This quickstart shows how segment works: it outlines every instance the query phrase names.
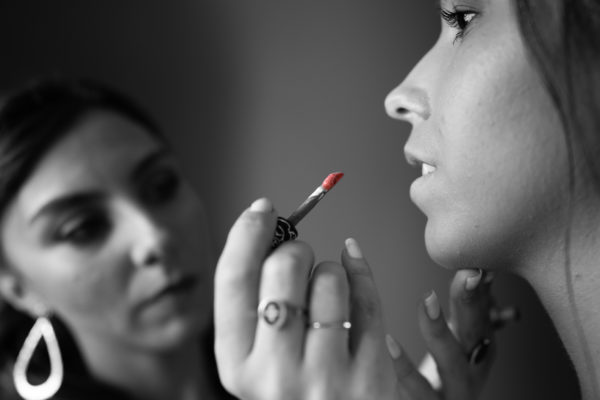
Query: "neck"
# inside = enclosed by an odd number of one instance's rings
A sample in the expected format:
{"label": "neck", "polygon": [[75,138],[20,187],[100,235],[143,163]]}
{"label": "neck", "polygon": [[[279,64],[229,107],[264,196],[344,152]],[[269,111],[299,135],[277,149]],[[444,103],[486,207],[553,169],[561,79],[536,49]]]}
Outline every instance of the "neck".
{"label": "neck", "polygon": [[210,354],[204,355],[199,341],[196,337],[178,347],[167,351],[151,352],[146,349],[121,346],[115,352],[115,344],[96,340],[91,343],[89,337],[80,345],[84,359],[92,375],[97,379],[125,391],[137,399],[158,400],[170,399],[181,400],[212,399],[214,383],[210,379],[211,373],[210,368],[215,368],[204,360],[211,360]]}
{"label": "neck", "polygon": [[573,216],[570,233],[563,229],[561,236],[553,241],[549,240],[543,250],[538,252],[535,258],[528,260],[526,268],[521,268],[523,277],[532,285],[553,321],[577,372],[583,400],[600,399],[600,333],[600,314],[597,309],[600,302],[600,211],[588,209]]}

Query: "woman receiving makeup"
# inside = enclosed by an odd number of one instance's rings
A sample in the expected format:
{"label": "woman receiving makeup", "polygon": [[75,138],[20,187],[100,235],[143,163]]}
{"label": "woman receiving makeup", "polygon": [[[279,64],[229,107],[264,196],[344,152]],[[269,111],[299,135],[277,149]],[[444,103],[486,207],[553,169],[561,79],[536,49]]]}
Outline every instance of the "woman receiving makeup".
{"label": "woman receiving makeup", "polygon": [[[475,293],[486,290],[479,277],[478,285],[466,283],[477,276],[473,269],[518,274],[532,285],[555,324],[577,372],[584,400],[600,399],[600,271],[600,7],[594,0],[444,0],[440,1],[441,33],[436,43],[399,86],[388,95],[385,104],[389,117],[411,123],[413,128],[404,150],[409,163],[422,169],[423,175],[410,186],[411,199],[427,217],[425,240],[429,255],[440,265],[449,269],[468,268],[472,272],[460,272],[452,287],[477,286]],[[493,343],[485,318],[470,318],[478,313],[453,312],[452,318],[462,322],[453,332],[448,328],[434,292],[426,296],[418,319],[441,376],[442,388],[435,390],[413,368],[398,343],[385,334],[377,294],[367,264],[356,239],[347,239],[340,263],[320,263],[309,276],[313,259],[309,245],[289,242],[271,253],[266,250],[276,214],[265,198],[243,213],[231,231],[216,273],[216,355],[222,380],[227,389],[245,399],[291,398],[296,399],[476,399],[478,392],[477,378],[485,374],[486,358],[479,364],[470,362],[475,343]],[[306,324],[294,313],[285,315],[286,324],[271,325],[263,318],[249,318],[251,305],[262,304],[266,299],[289,309],[306,310]],[[250,234],[253,241],[241,241]]]}

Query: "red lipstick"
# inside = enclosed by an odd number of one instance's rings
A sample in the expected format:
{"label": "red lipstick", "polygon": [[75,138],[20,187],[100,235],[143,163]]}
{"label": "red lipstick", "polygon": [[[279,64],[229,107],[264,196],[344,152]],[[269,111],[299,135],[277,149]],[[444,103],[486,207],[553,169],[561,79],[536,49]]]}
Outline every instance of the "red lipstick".
{"label": "red lipstick", "polygon": [[273,249],[280,245],[283,242],[297,238],[298,233],[295,227],[308,213],[323,198],[327,192],[331,190],[344,175],[342,172],[335,172],[329,174],[324,180],[306,200],[287,218],[278,217],[277,225],[272,244]]}

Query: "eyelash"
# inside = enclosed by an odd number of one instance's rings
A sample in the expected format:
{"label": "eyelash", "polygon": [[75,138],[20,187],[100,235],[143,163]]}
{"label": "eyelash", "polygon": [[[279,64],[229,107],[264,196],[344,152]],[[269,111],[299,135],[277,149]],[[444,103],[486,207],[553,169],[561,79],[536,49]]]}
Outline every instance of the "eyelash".
{"label": "eyelash", "polygon": [[450,11],[440,8],[440,14],[441,18],[452,28],[457,30],[454,42],[463,39],[466,33],[469,26],[473,20],[478,14],[477,12],[470,10],[455,10]]}
{"label": "eyelash", "polygon": [[56,240],[63,242],[68,242],[74,245],[81,246],[91,245],[101,239],[107,232],[110,224],[107,217],[101,211],[84,211],[70,218],[60,226],[55,235]]}

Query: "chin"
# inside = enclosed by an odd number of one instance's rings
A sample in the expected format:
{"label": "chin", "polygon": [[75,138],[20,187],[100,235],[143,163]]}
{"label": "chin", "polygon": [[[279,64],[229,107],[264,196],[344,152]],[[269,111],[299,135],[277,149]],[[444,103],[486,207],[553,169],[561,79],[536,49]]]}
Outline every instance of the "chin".
{"label": "chin", "polygon": [[475,269],[480,268],[486,270],[502,268],[506,263],[506,252],[501,250],[500,241],[491,239],[488,232],[483,232],[474,228],[467,228],[455,222],[447,222],[435,224],[434,221],[428,220],[425,230],[425,243],[428,254],[435,263],[447,269],[453,270],[462,269]]}
{"label": "chin", "polygon": [[196,296],[197,298],[184,306],[180,307],[165,307],[158,310],[156,314],[147,315],[148,318],[138,327],[141,331],[138,337],[143,337],[142,341],[149,347],[159,351],[163,350],[166,351],[177,348],[184,344],[196,339],[202,332],[210,327],[212,322],[211,310],[209,307],[210,303],[202,301],[200,297]]}
{"label": "chin", "polygon": [[145,342],[147,346],[158,351],[168,351],[176,349],[198,338],[201,333],[208,327],[208,323],[202,319],[198,318],[183,318],[179,317],[166,321],[159,326],[155,327],[152,331],[147,333]]}

